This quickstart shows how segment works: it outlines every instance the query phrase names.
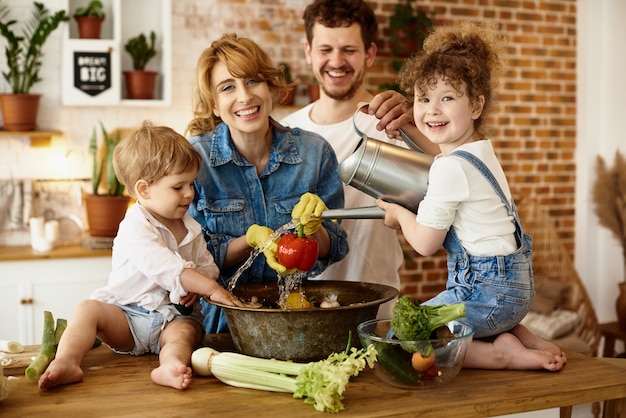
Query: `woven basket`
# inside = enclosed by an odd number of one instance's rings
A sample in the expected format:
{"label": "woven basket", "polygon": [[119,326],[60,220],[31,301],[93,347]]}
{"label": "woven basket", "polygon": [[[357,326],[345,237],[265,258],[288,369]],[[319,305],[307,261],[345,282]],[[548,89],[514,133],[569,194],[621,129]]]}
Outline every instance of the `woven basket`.
{"label": "woven basket", "polygon": [[555,227],[553,221],[545,211],[541,209],[538,203],[532,199],[524,199],[516,202],[524,231],[533,237],[533,270],[536,280],[544,278],[568,284],[569,288],[563,299],[562,308],[577,312],[580,320],[574,331],[575,335],[589,347],[589,353],[594,357],[598,355],[598,347],[601,337],[601,333],[595,311],[586,289],[575,268],[572,260],[561,240]]}

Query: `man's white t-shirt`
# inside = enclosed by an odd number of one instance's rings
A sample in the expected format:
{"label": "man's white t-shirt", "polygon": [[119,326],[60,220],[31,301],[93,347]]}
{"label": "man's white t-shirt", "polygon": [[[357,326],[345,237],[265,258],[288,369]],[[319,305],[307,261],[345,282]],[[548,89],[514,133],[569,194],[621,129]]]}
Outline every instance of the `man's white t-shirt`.
{"label": "man's white t-shirt", "polygon": [[[321,279],[367,282],[385,284],[400,290],[400,280],[398,271],[403,259],[401,247],[395,230],[385,227],[381,219],[343,219],[342,226],[348,234],[349,254],[342,260],[332,264],[321,274],[315,277]],[[313,103],[283,118],[281,124],[314,132],[325,138],[332,146],[340,163],[352,155],[361,138],[354,128],[352,118],[336,124],[322,125],[314,123],[309,116]],[[375,198],[351,186],[344,186],[345,208],[354,208],[375,205]],[[358,118],[358,129],[369,137],[400,145],[403,142],[390,140],[384,132],[376,130],[377,119],[373,116],[364,115]],[[390,317],[395,300],[380,306],[378,317]]]}

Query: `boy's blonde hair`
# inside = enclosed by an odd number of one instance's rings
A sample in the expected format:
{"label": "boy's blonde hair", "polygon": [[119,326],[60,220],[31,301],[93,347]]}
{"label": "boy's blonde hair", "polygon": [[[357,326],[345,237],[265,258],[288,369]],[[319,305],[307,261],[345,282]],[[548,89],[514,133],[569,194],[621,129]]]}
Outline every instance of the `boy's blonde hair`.
{"label": "boy's blonde hair", "polygon": [[141,126],[120,142],[114,150],[113,165],[118,178],[125,186],[131,196],[136,197],[135,184],[142,179],[151,184],[168,175],[178,174],[193,170],[198,171],[201,165],[202,158],[198,151],[190,144],[188,140],[169,127],[161,126],[154,126],[150,121],[144,121]]}

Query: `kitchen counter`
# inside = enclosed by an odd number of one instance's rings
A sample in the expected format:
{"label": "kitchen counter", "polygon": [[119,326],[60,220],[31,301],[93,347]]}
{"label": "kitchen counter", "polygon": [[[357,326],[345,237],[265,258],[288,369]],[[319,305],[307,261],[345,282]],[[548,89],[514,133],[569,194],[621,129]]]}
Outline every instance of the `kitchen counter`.
{"label": "kitchen counter", "polygon": [[31,246],[5,247],[0,247],[0,261],[38,260],[72,258],[95,257],[111,257],[111,249],[100,249],[94,250],[86,249],[81,245],[62,245],[48,252],[38,252],[33,250]]}
{"label": "kitchen counter", "polygon": [[[11,391],[7,399],[0,403],[0,414],[8,416],[83,417],[171,417],[175,416],[264,417],[298,416],[319,418],[325,415],[288,394],[230,387],[211,377],[195,377],[189,389],[181,391],[154,384],[150,379],[150,372],[157,364],[157,355],[147,355],[139,357],[114,354],[104,345],[89,352],[82,364],[85,374],[83,383],[55,388],[44,392],[39,391],[35,383],[20,375],[10,381]],[[392,388],[379,381],[371,370],[367,369],[351,381],[344,395],[345,410],[340,412],[340,417],[484,417],[563,407],[562,413],[571,413],[571,405],[610,400],[606,405],[609,416],[626,416],[626,360],[591,358],[568,351],[568,364],[562,371],[554,373],[545,371],[496,371],[463,369],[455,380],[437,389],[409,391]],[[221,350],[228,350],[227,337],[209,336],[208,343]]]}

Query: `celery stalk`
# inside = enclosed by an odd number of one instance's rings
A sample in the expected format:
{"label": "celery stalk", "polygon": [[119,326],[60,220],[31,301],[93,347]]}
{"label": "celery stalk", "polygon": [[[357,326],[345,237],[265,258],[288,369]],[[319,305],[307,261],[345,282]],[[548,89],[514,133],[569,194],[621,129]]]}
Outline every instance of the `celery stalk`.
{"label": "celery stalk", "polygon": [[292,393],[294,398],[305,398],[303,402],[312,404],[317,411],[337,412],[343,409],[342,395],[351,376],[356,376],[367,365],[372,368],[376,357],[376,350],[371,345],[365,350],[351,349],[341,353],[333,353],[325,360],[307,363],[297,363],[272,359],[263,359],[236,353],[221,353],[207,347],[196,350],[192,356],[192,366],[195,372],[201,375],[212,375],[224,383],[233,386],[261,390]]}

